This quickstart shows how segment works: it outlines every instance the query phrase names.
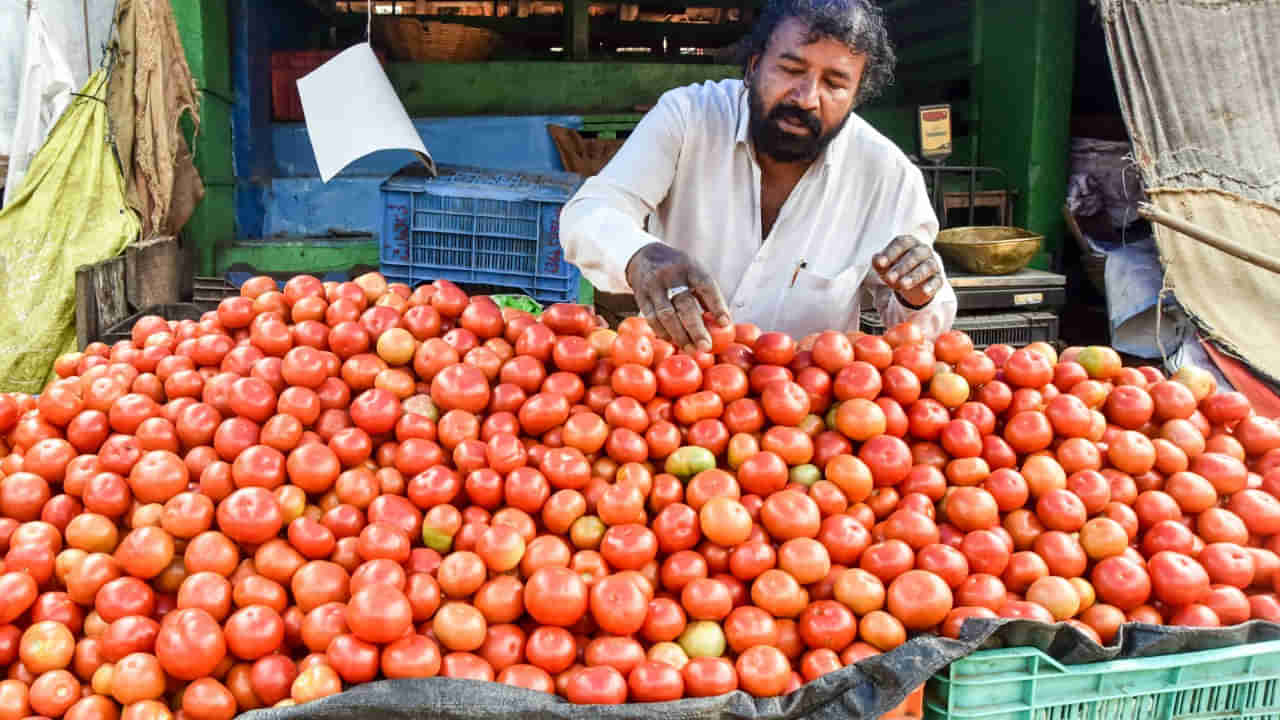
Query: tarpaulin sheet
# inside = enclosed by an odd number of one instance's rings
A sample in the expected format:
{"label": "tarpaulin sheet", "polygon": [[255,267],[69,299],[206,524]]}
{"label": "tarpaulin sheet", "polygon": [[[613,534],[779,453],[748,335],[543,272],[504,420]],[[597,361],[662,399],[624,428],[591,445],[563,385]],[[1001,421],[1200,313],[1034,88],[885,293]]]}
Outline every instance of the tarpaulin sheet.
{"label": "tarpaulin sheet", "polygon": [[[1133,145],[1135,160],[1154,203],[1160,208],[1216,232],[1265,255],[1280,257],[1280,117],[1280,54],[1274,48],[1280,33],[1280,0],[1098,0],[1121,106]],[[1280,277],[1159,225],[1154,230],[1169,287],[1205,335],[1267,377],[1280,379],[1280,325],[1272,315],[1280,300]]]}
{"label": "tarpaulin sheet", "polygon": [[1280,625],[1255,621],[1229,628],[1197,629],[1135,624],[1123,626],[1114,645],[1102,648],[1072,627],[1021,620],[969,620],[958,641],[924,634],[885,654],[874,656],[826,675],[783,697],[756,699],[740,691],[721,696],[648,704],[576,706],[549,694],[479,681],[441,678],[383,681],[359,686],[329,698],[299,706],[261,710],[241,715],[242,720],[354,720],[358,718],[398,718],[404,720],[524,720],[528,718],[567,720],[765,720],[873,720],[897,707],[908,695],[951,662],[980,649],[1002,647],[1035,647],[1066,664],[1092,663],[1121,658],[1137,658],[1219,648],[1280,639]]}
{"label": "tarpaulin sheet", "polygon": [[[1166,284],[1171,287],[1179,303],[1201,327],[1204,335],[1247,363],[1256,371],[1274,382],[1280,375],[1280,323],[1274,311],[1280,304],[1280,276],[1156,224],[1156,237],[1165,271]],[[1280,209],[1219,190],[1207,189],[1155,189],[1149,192],[1155,204],[1163,210],[1220,234],[1267,256],[1280,259]]]}
{"label": "tarpaulin sheet", "polygon": [[75,350],[75,268],[99,262],[119,254],[138,235],[139,220],[125,202],[123,178],[108,140],[107,108],[105,102],[106,71],[98,70],[56,124],[28,170],[27,178],[17,196],[0,213],[0,343],[0,391],[39,392],[51,375],[53,362],[60,353]]}

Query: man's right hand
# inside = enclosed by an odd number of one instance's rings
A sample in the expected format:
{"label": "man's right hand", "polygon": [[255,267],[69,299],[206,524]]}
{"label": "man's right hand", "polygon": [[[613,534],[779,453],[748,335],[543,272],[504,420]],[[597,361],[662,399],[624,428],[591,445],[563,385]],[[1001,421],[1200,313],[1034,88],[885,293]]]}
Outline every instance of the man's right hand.
{"label": "man's right hand", "polygon": [[727,306],[716,283],[705,269],[682,251],[662,243],[652,243],[643,247],[631,258],[626,269],[626,277],[634,292],[639,310],[657,333],[686,352],[695,350],[709,351],[712,344],[710,335],[703,321],[703,311],[709,312],[720,327],[727,327],[731,322]]}

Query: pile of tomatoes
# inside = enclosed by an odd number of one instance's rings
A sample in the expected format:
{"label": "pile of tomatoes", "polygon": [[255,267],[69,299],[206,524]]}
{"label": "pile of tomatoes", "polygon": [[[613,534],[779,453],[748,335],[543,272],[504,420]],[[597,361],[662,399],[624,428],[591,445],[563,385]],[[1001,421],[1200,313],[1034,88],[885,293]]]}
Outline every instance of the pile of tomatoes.
{"label": "pile of tomatoes", "polygon": [[1200,626],[1280,619],[1280,429],[1194,367],[1168,379],[1153,368],[1125,368],[1109,348],[991,347],[981,352],[959,331],[927,343],[911,324],[878,336],[828,331],[802,340],[744,325],[711,328],[711,351],[680,352],[635,317],[610,330],[586,307],[554,304],[538,318],[440,281],[411,290],[372,273],[348,283],[256,278],[197,322],[143,318],[126,341],[61,357],[54,381],[38,398],[0,395],[0,668],[0,718],[227,720],[248,709],[305,703],[375,679],[440,676],[486,680],[562,695],[576,704],[661,701],[735,691],[771,697],[928,631],[955,637],[967,618],[1006,617],[1069,623],[1104,644],[1128,621]]}

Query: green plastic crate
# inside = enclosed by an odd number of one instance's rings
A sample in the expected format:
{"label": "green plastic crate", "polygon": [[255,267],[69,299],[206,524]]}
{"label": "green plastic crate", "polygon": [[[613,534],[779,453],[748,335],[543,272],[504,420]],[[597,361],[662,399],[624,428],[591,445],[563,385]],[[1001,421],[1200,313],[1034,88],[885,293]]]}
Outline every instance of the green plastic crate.
{"label": "green plastic crate", "polygon": [[1064,666],[1034,647],[980,651],[955,662],[928,682],[924,702],[925,719],[969,720],[1187,720],[1280,718],[1280,640],[1226,648],[1139,659],[1126,659],[1082,665]]}

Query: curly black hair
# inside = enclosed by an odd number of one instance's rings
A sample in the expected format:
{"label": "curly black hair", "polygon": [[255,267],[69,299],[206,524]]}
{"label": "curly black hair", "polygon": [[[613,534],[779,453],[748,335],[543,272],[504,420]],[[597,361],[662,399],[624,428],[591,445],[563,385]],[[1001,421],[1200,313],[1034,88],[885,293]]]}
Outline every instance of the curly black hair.
{"label": "curly black hair", "polygon": [[892,83],[896,56],[888,35],[883,10],[871,0],[768,0],[762,14],[740,51],[744,74],[753,58],[764,53],[775,30],[785,19],[796,18],[809,26],[811,41],[829,38],[839,41],[855,53],[866,55],[867,61],[855,100],[855,108],[877,97]]}

